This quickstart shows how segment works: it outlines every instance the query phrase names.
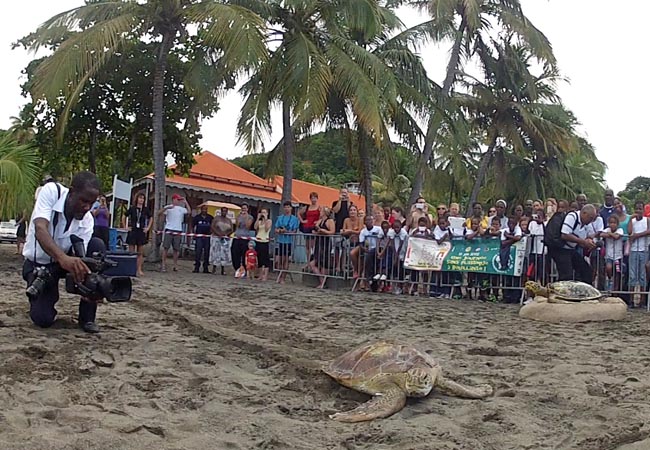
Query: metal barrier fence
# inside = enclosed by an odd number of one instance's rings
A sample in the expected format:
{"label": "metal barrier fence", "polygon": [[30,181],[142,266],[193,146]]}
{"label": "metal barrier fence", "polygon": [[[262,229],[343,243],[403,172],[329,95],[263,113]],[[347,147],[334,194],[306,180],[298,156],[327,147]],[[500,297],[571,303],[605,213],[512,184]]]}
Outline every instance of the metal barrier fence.
{"label": "metal barrier fence", "polygon": [[[330,279],[353,280],[352,290],[363,290],[438,297],[460,298],[465,296],[494,302],[500,298],[507,302],[522,303],[527,298],[523,286],[528,279],[546,283],[558,280],[557,268],[542,240],[542,236],[529,235],[526,239],[525,259],[521,276],[510,276],[486,273],[413,270],[404,267],[405,241],[399,254],[394,241],[369,235],[362,244],[357,236],[349,237],[338,235],[309,235],[297,233],[292,235],[277,236],[272,244],[273,266],[278,282],[284,282],[287,276],[309,273],[319,276],[321,288]],[[610,243],[608,239],[603,239],[597,248],[581,257],[591,272],[590,281],[596,288],[621,297],[629,304],[637,306],[643,302],[650,312],[648,299],[650,275],[647,246],[643,252],[625,244]],[[452,245],[465,244],[464,238],[458,237],[451,240]]]}

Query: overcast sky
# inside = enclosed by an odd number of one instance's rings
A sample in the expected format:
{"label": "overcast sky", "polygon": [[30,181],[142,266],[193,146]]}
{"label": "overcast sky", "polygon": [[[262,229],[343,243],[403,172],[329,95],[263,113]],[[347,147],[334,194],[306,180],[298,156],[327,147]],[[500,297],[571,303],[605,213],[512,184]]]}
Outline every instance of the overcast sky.
{"label": "overcast sky", "polygon": [[[644,107],[650,103],[650,91],[646,87],[647,62],[645,58],[647,38],[645,34],[647,18],[650,14],[650,2],[635,0],[621,0],[617,2],[586,0],[522,0],[524,11],[530,20],[546,34],[552,44],[562,73],[570,82],[559,86],[559,92],[565,104],[575,113],[582,124],[581,131],[597,149],[597,156],[608,165],[607,184],[617,191],[622,190],[627,182],[636,176],[649,174],[650,158],[646,142],[640,139],[648,125]],[[23,0],[7,3],[0,33],[0,58],[3,68],[0,72],[0,128],[9,128],[11,116],[16,116],[26,100],[20,95],[21,71],[32,58],[29,54],[21,50],[11,50],[11,43],[32,31],[46,19],[57,13],[83,4],[83,0]],[[239,94],[233,93],[222,100],[220,113],[204,122],[202,147],[227,159],[243,154],[243,149],[236,147],[235,127],[241,104]],[[442,84],[449,49],[428,47],[421,50],[425,65],[431,77]],[[426,20],[412,9],[399,13],[407,26]],[[281,126],[278,122],[268,146],[274,145],[279,138]]]}

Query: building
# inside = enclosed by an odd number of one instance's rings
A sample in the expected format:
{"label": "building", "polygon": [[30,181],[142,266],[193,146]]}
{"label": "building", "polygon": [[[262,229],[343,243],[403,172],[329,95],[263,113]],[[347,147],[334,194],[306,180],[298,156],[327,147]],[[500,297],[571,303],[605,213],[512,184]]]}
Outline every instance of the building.
{"label": "building", "polygon": [[[195,209],[199,204],[209,200],[236,204],[249,203],[253,208],[270,207],[280,204],[281,195],[272,184],[248,171],[210,152],[203,152],[195,156],[196,163],[192,167],[186,177],[175,166],[171,166],[172,175],[166,177],[166,185],[167,189],[165,203],[171,203],[172,195],[179,194],[187,198],[190,205]],[[154,179],[154,174],[150,174],[135,182],[133,187],[134,193],[143,188],[150,199],[153,193]]]}
{"label": "building", "polygon": [[[310,192],[317,192],[319,196],[319,204],[323,206],[332,206],[334,202],[338,200],[340,195],[340,191],[333,188],[299,180],[294,179],[292,185],[292,200],[294,204],[301,205],[310,205]],[[355,193],[349,192],[349,199],[361,210],[365,210],[365,197]],[[280,193],[282,192],[284,178],[281,176],[275,176],[273,179]]]}
{"label": "building", "polygon": [[[165,204],[171,203],[171,196],[177,193],[185,197],[193,209],[207,201],[215,201],[240,205],[247,202],[254,214],[261,208],[268,207],[274,217],[279,213],[282,195],[283,177],[279,176],[266,180],[212,153],[205,151],[195,156],[196,162],[185,177],[175,166],[171,166],[172,175],[166,177],[166,195]],[[293,179],[292,194],[292,202],[295,207],[310,204],[309,193],[318,191],[320,204],[329,206],[340,197],[337,189]],[[133,184],[133,193],[145,190],[147,202],[153,208],[154,175],[150,174]],[[350,193],[350,199],[361,208],[365,208],[365,200],[363,196]]]}

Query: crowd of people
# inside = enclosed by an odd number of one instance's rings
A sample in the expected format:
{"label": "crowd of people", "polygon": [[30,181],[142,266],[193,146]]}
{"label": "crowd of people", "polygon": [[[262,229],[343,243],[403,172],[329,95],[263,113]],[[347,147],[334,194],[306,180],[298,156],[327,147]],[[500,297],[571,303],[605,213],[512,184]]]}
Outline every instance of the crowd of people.
{"label": "crowd of people", "polygon": [[[268,209],[260,209],[257,215],[251,214],[249,205],[243,204],[233,223],[225,207],[212,217],[204,206],[195,217],[190,217],[191,207],[180,195],[173,195],[172,202],[158,213],[165,223],[164,227],[162,272],[167,270],[166,251],[173,249],[173,270],[176,270],[184,223],[189,223],[187,231],[203,236],[195,238],[195,272],[224,274],[231,264],[236,277],[267,280],[271,269],[279,272],[278,283],[285,281],[298,246],[304,247],[307,262],[301,269],[319,275],[321,289],[329,276],[359,278],[359,288],[417,295],[450,296],[450,286],[463,284],[476,288],[480,299],[495,299],[498,290],[506,301],[519,301],[520,290],[495,289],[495,277],[483,274],[425,273],[405,269],[404,261],[408,240],[414,238],[431,239],[439,242],[490,238],[500,240],[500,262],[503,270],[509,266],[510,247],[526,236],[528,244],[523,276],[506,282],[510,286],[521,286],[526,279],[542,281],[574,279],[595,284],[603,290],[645,292],[649,273],[648,248],[650,241],[650,207],[638,201],[631,215],[611,190],[606,191],[602,204],[591,204],[583,193],[571,201],[561,199],[531,200],[510,207],[505,200],[498,200],[486,208],[479,202],[473,203],[469,217],[462,216],[459,203],[437,204],[434,212],[422,196],[406,211],[398,206],[374,206],[371,217],[351,201],[347,189],[341,189],[339,199],[330,205],[320,205],[317,191],[310,194],[310,203],[295,211],[289,201],[283,205],[279,216],[273,220]],[[128,242],[132,250],[140,252],[150,226],[150,213],[143,204],[145,198],[138,196],[127,215]],[[638,306],[644,298],[639,294],[632,296],[632,306]],[[550,229],[557,229],[557,243],[548,237]]]}

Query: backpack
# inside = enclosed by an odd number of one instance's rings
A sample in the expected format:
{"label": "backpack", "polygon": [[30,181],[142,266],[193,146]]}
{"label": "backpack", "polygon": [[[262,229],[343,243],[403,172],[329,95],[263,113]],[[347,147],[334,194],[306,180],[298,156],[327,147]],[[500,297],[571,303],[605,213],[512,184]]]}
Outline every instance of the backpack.
{"label": "backpack", "polygon": [[[562,238],[562,229],[564,221],[568,214],[578,214],[574,212],[570,213],[562,212],[556,212],[551,218],[544,228],[544,236],[543,241],[544,245],[551,249],[559,249],[564,247],[565,242]],[[579,223],[578,217],[576,217],[576,221],[572,229],[573,232]]]}

